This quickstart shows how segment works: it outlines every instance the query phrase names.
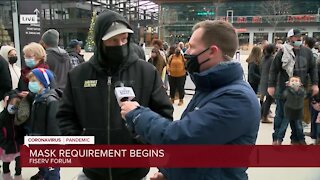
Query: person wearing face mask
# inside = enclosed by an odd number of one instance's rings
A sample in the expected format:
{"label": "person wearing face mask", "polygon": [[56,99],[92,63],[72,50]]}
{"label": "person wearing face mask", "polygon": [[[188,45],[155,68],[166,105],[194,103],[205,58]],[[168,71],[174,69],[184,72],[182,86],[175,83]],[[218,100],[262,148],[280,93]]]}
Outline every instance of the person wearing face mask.
{"label": "person wearing face mask", "polygon": [[[26,134],[24,129],[22,125],[16,125],[16,116],[19,104],[21,100],[20,96],[15,95],[11,95],[8,100],[8,104],[5,110],[2,111],[0,115],[0,127],[2,130],[0,133],[0,145],[4,152],[0,157],[3,163],[3,175],[2,173],[3,180],[22,180],[20,160],[20,147],[23,143],[24,137]],[[10,170],[10,163],[15,161],[15,170],[14,179],[11,175]]]}
{"label": "person wearing face mask", "polygon": [[[133,129],[148,142],[152,144],[188,144],[229,145],[234,144],[251,145],[255,144],[259,127],[260,114],[259,103],[254,92],[248,83],[243,80],[243,70],[240,63],[232,58],[238,48],[238,38],[234,27],[227,22],[218,20],[212,21],[208,20],[197,23],[193,28],[193,33],[189,41],[189,48],[185,51],[186,68],[196,87],[194,95],[186,109],[183,113],[180,120],[172,122],[135,101],[121,103],[121,113],[123,118],[129,127]],[[154,180],[169,179],[182,179],[186,180],[203,179],[221,179],[244,180],[248,179],[246,172],[247,167],[241,168],[185,168],[163,168],[151,178]]]}
{"label": "person wearing face mask", "polygon": [[[134,131],[130,131],[121,119],[120,108],[115,95],[115,87],[120,84],[127,87],[131,87],[135,94],[134,100],[167,118],[172,119],[173,108],[164,88],[159,74],[154,66],[137,56],[136,48],[131,45],[131,39],[133,32],[127,20],[119,14],[110,10],[105,10],[99,14],[96,20],[94,31],[94,39],[96,47],[93,55],[90,60],[77,66],[68,73],[67,83],[57,115],[57,118],[62,135],[94,135],[96,144],[120,144],[133,145],[142,143],[136,135]],[[144,179],[150,168],[83,168],[78,177],[78,180],[96,180],[100,179],[109,180],[125,179],[136,180]]]}
{"label": "person wearing face mask", "polygon": [[[60,135],[60,131],[58,127],[58,123],[56,119],[56,115],[58,108],[59,101],[58,101],[62,94],[62,91],[57,89],[53,89],[51,85],[54,81],[54,77],[53,73],[49,70],[44,68],[35,68],[26,76],[29,80],[28,87],[30,91],[36,95],[32,104],[31,117],[29,121],[27,121],[25,126],[27,130],[28,135],[35,136],[55,136]],[[32,180],[46,179],[55,180],[60,180],[60,167],[55,167],[53,168],[39,168],[39,172],[30,178]]]}
{"label": "person wearing face mask", "polygon": [[162,56],[160,54],[160,50],[156,48],[153,48],[151,52],[151,56],[148,61],[149,63],[153,64],[156,68],[160,76],[162,75],[163,69],[166,65],[166,63]]}
{"label": "person wearing face mask", "polygon": [[0,55],[5,58],[5,59],[8,63],[12,81],[12,88],[15,89],[18,87],[18,82],[21,74],[20,70],[21,72],[20,66],[19,68],[16,64],[17,60],[17,56],[15,48],[11,46],[2,46],[0,50]]}
{"label": "person wearing face mask", "polygon": [[183,101],[184,97],[185,94],[184,89],[186,78],[185,61],[184,57],[181,53],[181,50],[178,46],[175,50],[175,53],[168,57],[167,71],[169,72],[170,97],[173,105],[174,103],[176,90],[178,92],[179,96],[179,101],[178,106],[179,106],[183,105]]}
{"label": "person wearing face mask", "polygon": [[304,108],[304,104],[305,92],[304,88],[302,85],[299,77],[292,76],[287,83],[287,86],[282,95],[284,102],[285,100],[284,107],[284,114],[285,118],[292,122],[292,130],[294,134],[295,132],[294,136],[299,138],[301,138],[297,140],[304,140],[303,129],[299,122],[303,117],[304,111],[303,113]]}
{"label": "person wearing face mask", "polygon": [[[276,55],[272,63],[269,74],[268,87],[267,91],[270,96],[274,96],[277,105],[276,110],[274,121],[274,125],[273,142],[274,145],[280,145],[282,142],[285,135],[286,130],[289,123],[292,130],[291,137],[291,144],[306,144],[304,137],[297,137],[296,134],[293,122],[288,120],[284,115],[284,101],[282,97],[282,94],[285,89],[286,85],[286,81],[288,81],[290,77],[295,76],[299,77],[305,89],[311,82],[311,90],[310,94],[313,96],[319,92],[318,83],[318,75],[316,63],[313,57],[312,51],[308,48],[302,46],[302,41],[301,34],[300,30],[295,28],[288,31],[287,35],[288,41],[283,47]],[[297,125],[302,126],[302,122],[299,120]]]}
{"label": "person wearing face mask", "polygon": [[25,46],[24,46],[23,50],[25,63],[26,66],[21,70],[21,76],[19,80],[18,87],[17,89],[23,93],[26,94],[25,90],[26,91],[29,91],[28,86],[29,80],[27,77],[27,75],[33,70],[31,69],[39,68],[43,68],[47,69],[49,68],[46,62],[46,53],[43,47],[38,43],[33,42],[29,44]]}
{"label": "person wearing face mask", "polygon": [[29,93],[28,84],[29,80],[28,80],[27,76],[31,71],[32,69],[37,68],[48,68],[48,66],[46,63],[46,54],[44,49],[40,44],[33,42],[23,47],[23,49],[25,65],[26,66],[21,69],[21,74],[18,83],[18,87],[9,92],[5,95],[4,101],[5,105],[10,95],[15,94],[16,94],[20,97],[26,97],[27,101],[31,104],[34,98],[33,93]]}

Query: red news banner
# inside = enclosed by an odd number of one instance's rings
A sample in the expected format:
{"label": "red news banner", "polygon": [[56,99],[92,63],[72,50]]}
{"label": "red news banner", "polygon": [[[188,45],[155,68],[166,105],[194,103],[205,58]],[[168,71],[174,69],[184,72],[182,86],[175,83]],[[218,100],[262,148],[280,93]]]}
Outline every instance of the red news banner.
{"label": "red news banner", "polygon": [[216,167],[320,167],[320,146],[271,146],[265,145],[253,146],[227,145],[223,146],[207,145],[89,145],[33,145],[21,147],[21,162],[23,167],[90,167],[99,168],[112,167],[117,168],[122,167],[126,168],[135,167],[164,167],[173,168],[178,167],[182,168],[195,167],[203,168]]}

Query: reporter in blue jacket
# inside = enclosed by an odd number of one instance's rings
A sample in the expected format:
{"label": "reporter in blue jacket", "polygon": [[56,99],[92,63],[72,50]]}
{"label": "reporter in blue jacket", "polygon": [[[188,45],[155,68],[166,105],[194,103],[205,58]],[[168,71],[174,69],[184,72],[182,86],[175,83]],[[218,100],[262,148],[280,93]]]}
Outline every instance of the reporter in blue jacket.
{"label": "reporter in blue jacket", "polygon": [[[141,106],[136,102],[123,102],[121,105],[121,113],[127,124],[148,142],[152,144],[210,144],[214,145],[229,144],[251,145],[255,144],[259,127],[260,113],[259,104],[256,96],[253,90],[243,79],[243,70],[239,62],[231,60],[238,47],[238,39],[235,30],[231,24],[223,21],[204,21],[196,24],[193,28],[193,33],[189,42],[190,46],[185,55],[187,62],[187,69],[196,87],[196,91],[191,101],[182,115],[181,119],[173,122],[165,118],[145,107]],[[246,172],[247,168],[199,168],[185,169],[181,168],[167,169],[160,169],[160,172],[154,175],[153,179],[194,180],[200,179],[229,180],[243,180],[248,179]]]}

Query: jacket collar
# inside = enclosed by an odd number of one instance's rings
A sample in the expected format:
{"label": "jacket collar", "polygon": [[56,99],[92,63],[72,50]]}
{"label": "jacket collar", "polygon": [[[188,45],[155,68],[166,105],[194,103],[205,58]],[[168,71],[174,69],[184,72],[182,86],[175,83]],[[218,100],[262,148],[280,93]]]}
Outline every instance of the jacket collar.
{"label": "jacket collar", "polygon": [[211,91],[231,83],[231,82],[244,79],[243,78],[243,70],[240,63],[234,60],[230,60],[232,61],[224,61],[213,67],[209,69],[199,73],[195,73],[191,74],[191,78],[196,86],[196,90],[205,91]]}

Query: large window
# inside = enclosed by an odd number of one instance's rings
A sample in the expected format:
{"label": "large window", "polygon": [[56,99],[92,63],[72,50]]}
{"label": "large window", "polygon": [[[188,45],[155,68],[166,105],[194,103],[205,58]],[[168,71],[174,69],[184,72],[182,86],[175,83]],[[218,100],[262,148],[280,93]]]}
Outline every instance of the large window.
{"label": "large window", "polygon": [[183,42],[187,42],[191,35],[191,30],[193,25],[198,22],[203,20],[210,19],[214,19],[215,15],[215,8],[212,3],[186,3],[182,4],[163,4],[161,7],[160,20],[160,24],[163,24],[164,31],[163,32],[163,39],[169,43],[172,44],[182,41]]}
{"label": "large window", "polygon": [[161,18],[164,24],[179,24],[192,23],[207,19],[214,19],[215,15],[215,8],[212,3],[189,3],[184,5],[178,4],[165,4],[161,6]]}
{"label": "large window", "polygon": [[12,18],[12,14],[10,1],[0,1],[0,16],[1,14],[0,23],[0,46],[3,45],[13,44],[13,35]]}
{"label": "large window", "polygon": [[273,43],[278,40],[282,40],[284,43],[287,39],[287,33],[273,33]]}
{"label": "large window", "polygon": [[264,40],[268,40],[268,33],[254,33],[253,44],[258,44],[262,42]]}
{"label": "large window", "polygon": [[239,43],[239,48],[242,50],[248,50],[249,48],[249,33],[238,33]]}

